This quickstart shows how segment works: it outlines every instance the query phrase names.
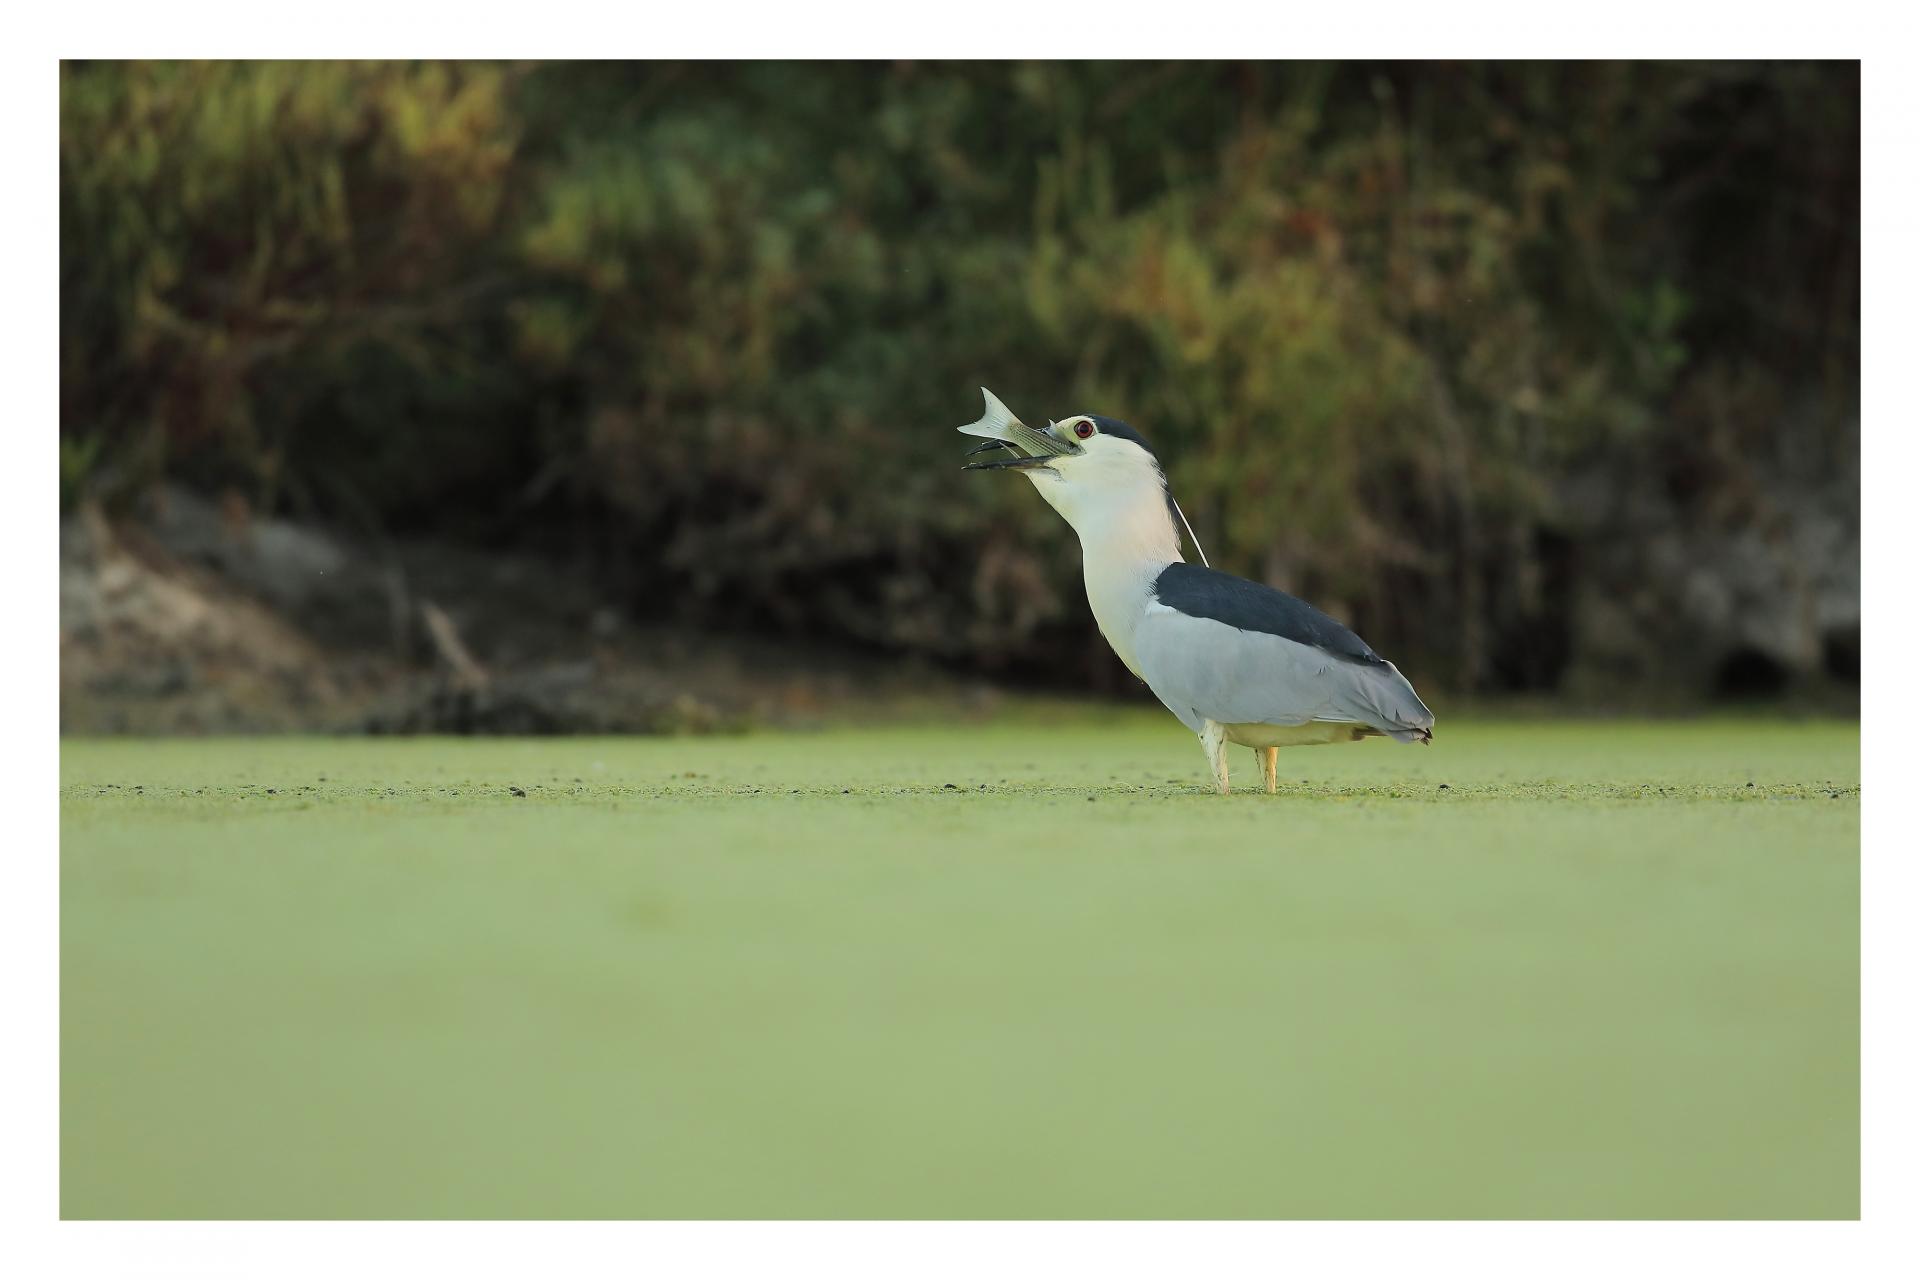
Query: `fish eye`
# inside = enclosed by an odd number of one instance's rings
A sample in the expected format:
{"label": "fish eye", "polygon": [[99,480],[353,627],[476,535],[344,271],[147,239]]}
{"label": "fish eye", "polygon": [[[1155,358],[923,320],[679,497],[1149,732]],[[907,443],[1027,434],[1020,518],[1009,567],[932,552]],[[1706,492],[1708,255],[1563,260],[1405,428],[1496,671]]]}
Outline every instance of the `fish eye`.
{"label": "fish eye", "polygon": [[1083,419],[1075,424],[1074,431],[1077,437],[1081,439],[1089,439],[1095,432],[1095,427],[1091,421]]}

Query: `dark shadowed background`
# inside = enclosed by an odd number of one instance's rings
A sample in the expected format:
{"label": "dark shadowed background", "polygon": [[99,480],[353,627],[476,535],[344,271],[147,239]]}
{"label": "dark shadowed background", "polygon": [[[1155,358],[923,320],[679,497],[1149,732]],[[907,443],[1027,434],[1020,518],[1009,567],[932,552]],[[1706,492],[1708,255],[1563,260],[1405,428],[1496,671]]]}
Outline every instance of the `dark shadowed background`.
{"label": "dark shadowed background", "polygon": [[1022,483],[957,470],[983,382],[1031,422],[1087,410],[1125,418],[1154,440],[1213,563],[1315,599],[1440,696],[1651,708],[1762,698],[1852,708],[1859,653],[1859,85],[1857,64],[1476,64],[65,64],[61,82],[62,710],[66,730],[336,728],[549,731],[702,727],[990,700],[999,686],[1138,696],[1085,610],[1073,537]]}

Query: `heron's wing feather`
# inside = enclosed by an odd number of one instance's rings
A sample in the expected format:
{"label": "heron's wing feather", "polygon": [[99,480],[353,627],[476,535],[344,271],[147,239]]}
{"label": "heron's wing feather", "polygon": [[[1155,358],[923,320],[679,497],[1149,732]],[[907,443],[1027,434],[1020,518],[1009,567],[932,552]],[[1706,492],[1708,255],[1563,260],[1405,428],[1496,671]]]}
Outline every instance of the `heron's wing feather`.
{"label": "heron's wing feather", "polygon": [[1162,604],[1150,604],[1134,635],[1134,648],[1142,677],[1165,705],[1196,733],[1208,719],[1225,724],[1301,725],[1314,721],[1357,723],[1405,740],[1423,737],[1433,724],[1433,716],[1393,665],[1383,660],[1364,662],[1282,636],[1241,629],[1210,618],[1191,616]]}

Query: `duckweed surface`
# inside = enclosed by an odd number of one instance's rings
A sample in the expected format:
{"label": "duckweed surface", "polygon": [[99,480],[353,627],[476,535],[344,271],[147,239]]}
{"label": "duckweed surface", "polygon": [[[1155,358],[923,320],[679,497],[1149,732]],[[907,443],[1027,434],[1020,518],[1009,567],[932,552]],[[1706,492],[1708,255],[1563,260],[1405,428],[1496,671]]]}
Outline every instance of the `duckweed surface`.
{"label": "duckweed surface", "polygon": [[1378,744],[1282,752],[1283,795],[1259,794],[1252,753],[1235,750],[1236,794],[1211,795],[1197,745],[1166,717],[1107,717],[702,739],[70,741],[62,745],[62,1198],[66,1217],[1850,1217],[1858,1215],[1859,732],[1853,723],[1447,723],[1429,750]]}

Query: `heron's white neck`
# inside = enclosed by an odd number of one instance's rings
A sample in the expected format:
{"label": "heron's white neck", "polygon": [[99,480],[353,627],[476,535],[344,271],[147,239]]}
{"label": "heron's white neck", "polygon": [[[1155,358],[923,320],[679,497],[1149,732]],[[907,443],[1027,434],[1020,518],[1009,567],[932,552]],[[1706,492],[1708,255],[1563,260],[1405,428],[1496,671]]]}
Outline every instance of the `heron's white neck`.
{"label": "heron's white neck", "polygon": [[1127,668],[1139,676],[1133,643],[1133,633],[1151,600],[1154,582],[1167,565],[1183,560],[1163,481],[1155,474],[1121,485],[1084,486],[1064,483],[1034,474],[1036,488],[1074,528],[1082,545],[1084,578],[1089,602],[1101,631]]}

